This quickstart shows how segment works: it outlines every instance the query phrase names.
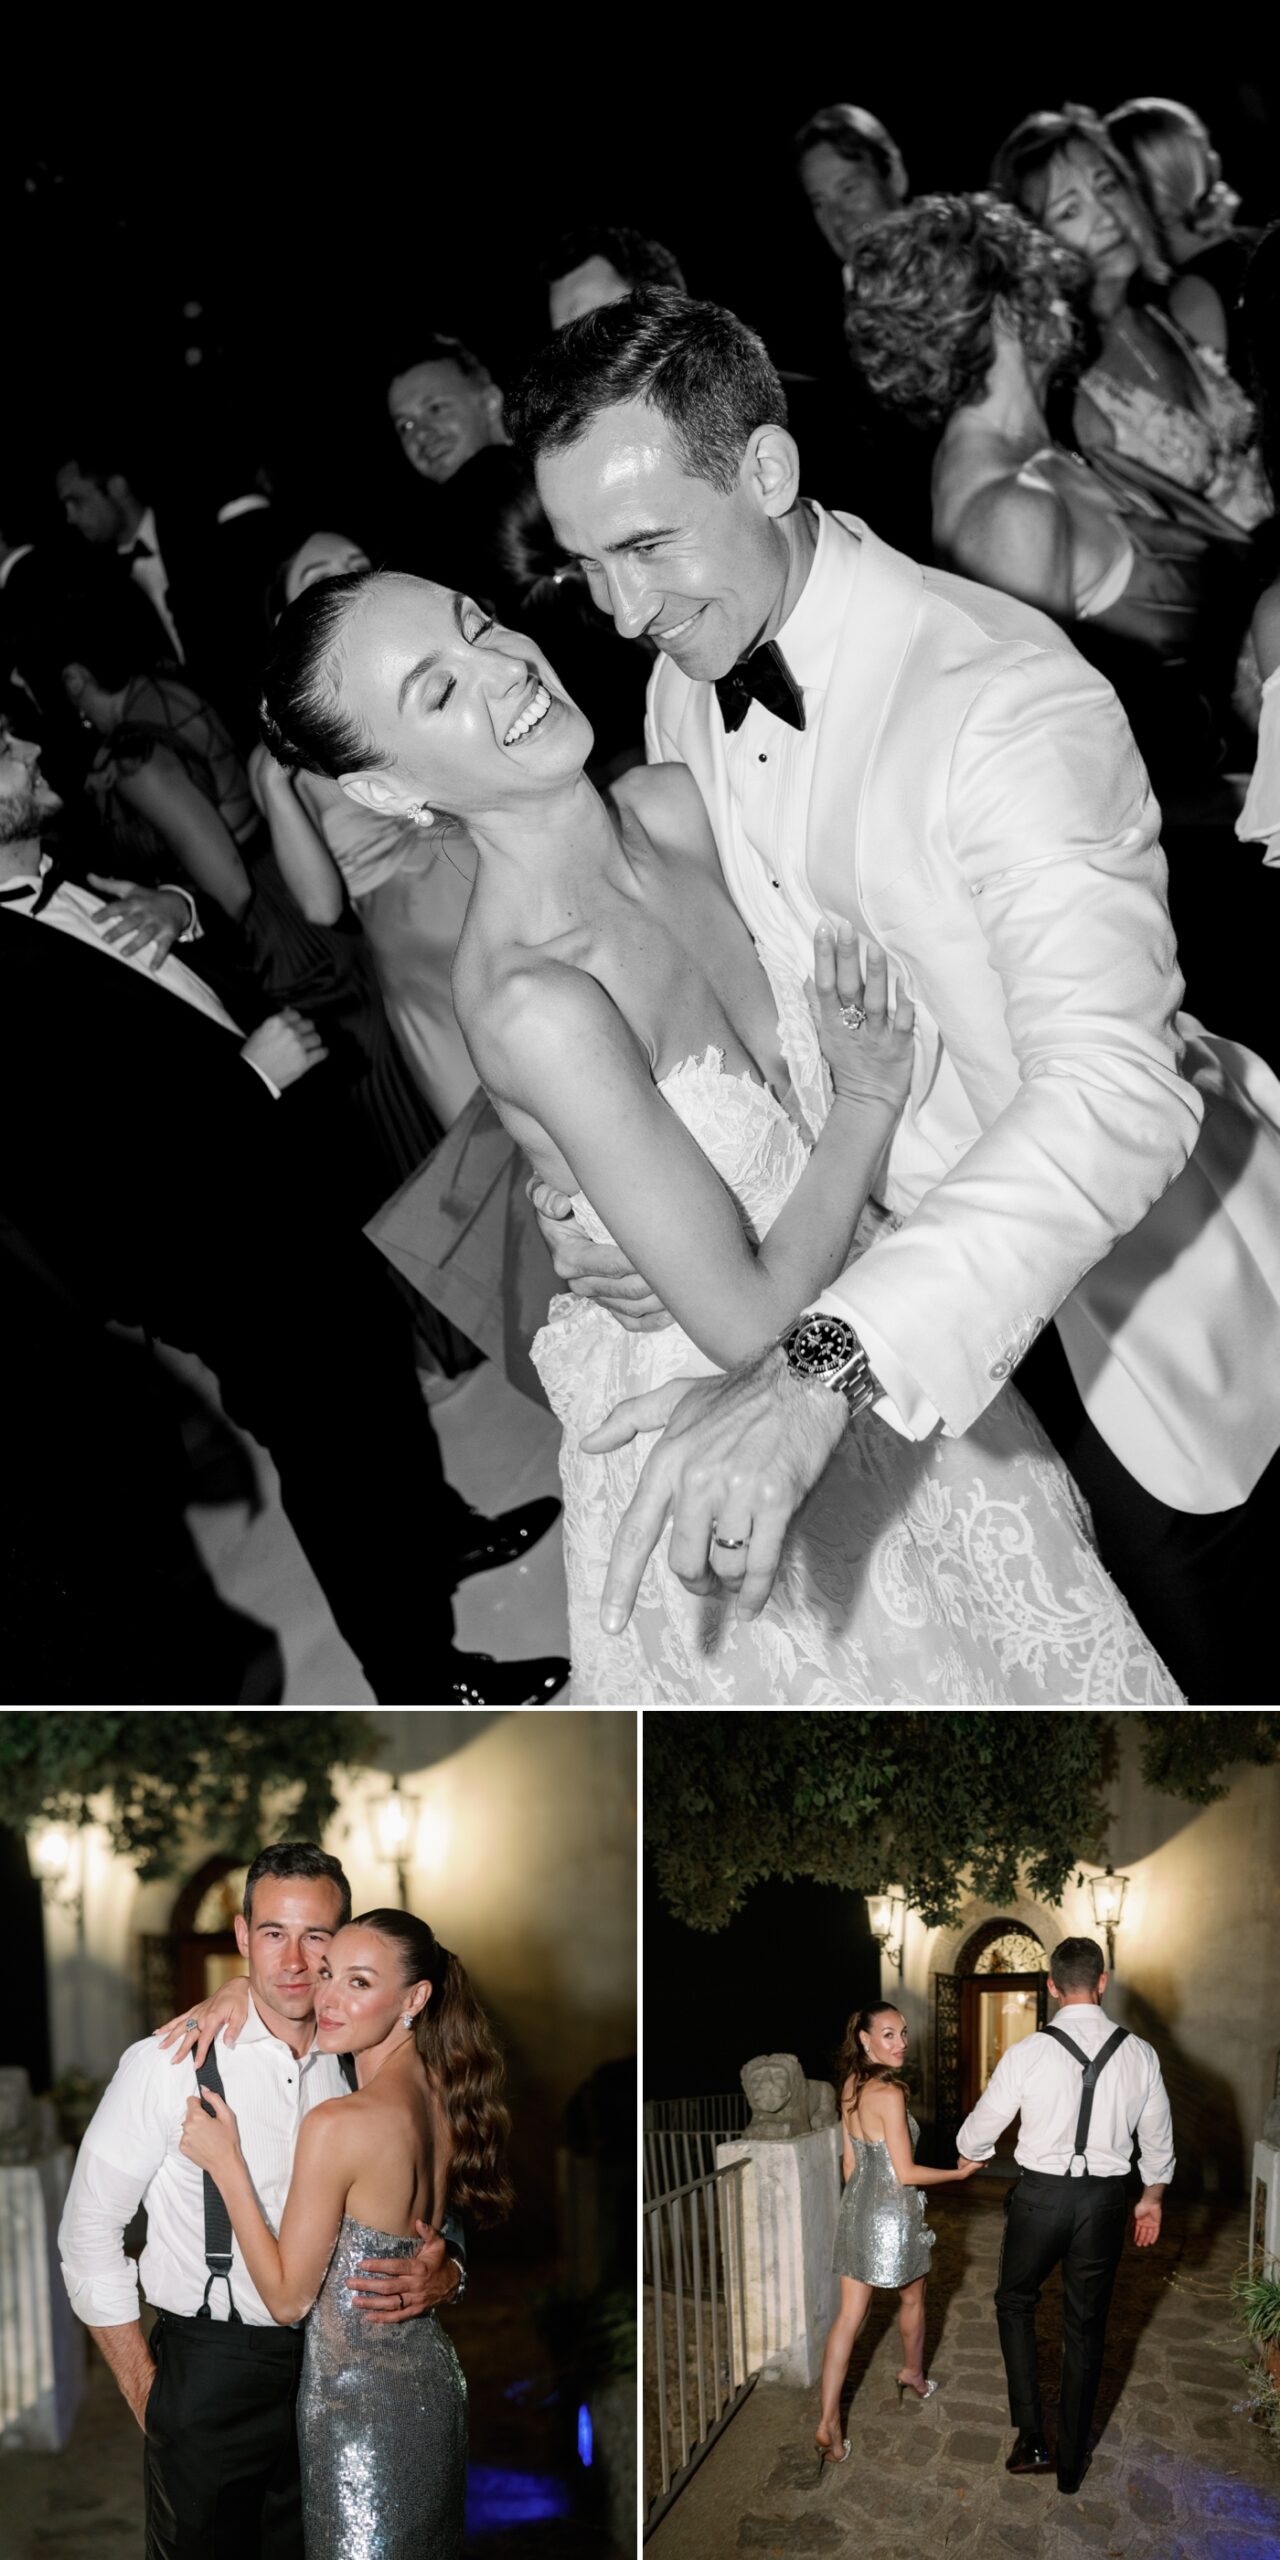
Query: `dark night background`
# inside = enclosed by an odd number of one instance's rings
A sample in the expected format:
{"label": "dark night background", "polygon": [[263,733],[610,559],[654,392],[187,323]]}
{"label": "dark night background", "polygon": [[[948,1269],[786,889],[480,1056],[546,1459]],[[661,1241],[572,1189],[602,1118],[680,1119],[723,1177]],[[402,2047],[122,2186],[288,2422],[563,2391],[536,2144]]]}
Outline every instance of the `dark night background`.
{"label": "dark night background", "polygon": [[1279,83],[1252,66],[1212,62],[1205,46],[1141,36],[1123,13],[1104,48],[1097,31],[1054,26],[1053,38],[974,14],[967,42],[934,36],[913,12],[896,39],[850,31],[787,42],[787,22],[728,12],[690,23],[682,12],[547,18],[503,11],[460,40],[453,14],[296,19],[295,60],[235,19],[174,21],[163,45],[134,22],[94,53],[66,21],[59,47],[9,91],[3,174],[8,286],[7,515],[46,499],[52,454],[70,421],[122,407],[140,427],[155,472],[195,482],[204,453],[225,456],[242,431],[290,496],[341,528],[380,537],[403,471],[382,412],[385,381],[433,325],[465,336],[509,382],[546,329],[539,261],[545,242],[577,218],[620,219],[659,235],[681,258],[692,290],[726,301],[759,326],[783,368],[837,373],[842,366],[837,266],[819,239],[792,175],[791,134],[818,105],[849,97],[878,111],[900,143],[916,191],[981,184],[992,149],[1021,113],[1076,97],[1104,109],[1141,90],[1183,97],[1204,114],[1249,221],[1280,213],[1274,134]]}
{"label": "dark night background", "polygon": [[644,1899],[644,2096],[651,2099],[736,2092],[742,2065],[758,2053],[796,2052],[808,2077],[830,2079],[847,2018],[863,2001],[880,1997],[880,1952],[870,1933],[864,1896],[809,1880],[761,1882],[750,1891],[741,1913],[721,1932],[688,1929],[668,1913],[646,1860]]}

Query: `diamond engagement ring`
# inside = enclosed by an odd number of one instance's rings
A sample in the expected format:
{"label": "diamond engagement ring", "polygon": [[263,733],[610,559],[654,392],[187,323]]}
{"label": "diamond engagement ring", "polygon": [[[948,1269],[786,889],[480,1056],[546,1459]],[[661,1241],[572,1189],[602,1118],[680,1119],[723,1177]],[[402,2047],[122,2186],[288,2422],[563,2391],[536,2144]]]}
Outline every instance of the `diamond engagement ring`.
{"label": "diamond engagement ring", "polygon": [[198,2036],[200,2031],[199,2026],[199,2022],[193,2018],[189,2018],[185,2023],[184,2032]]}
{"label": "diamond engagement ring", "polygon": [[868,1015],[861,1005],[855,1003],[839,1007],[841,1019],[846,1029],[858,1032],[865,1024]]}

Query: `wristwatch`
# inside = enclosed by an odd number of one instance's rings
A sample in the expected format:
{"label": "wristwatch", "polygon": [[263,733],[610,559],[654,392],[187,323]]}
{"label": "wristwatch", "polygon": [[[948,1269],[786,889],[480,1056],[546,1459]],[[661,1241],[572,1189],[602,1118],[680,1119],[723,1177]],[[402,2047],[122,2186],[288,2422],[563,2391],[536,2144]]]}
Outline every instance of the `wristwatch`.
{"label": "wristwatch", "polygon": [[467,2272],[465,2266],[455,2257],[450,2257],[445,2263],[457,2269],[458,2281],[451,2293],[443,2298],[447,2304],[460,2304],[465,2298],[467,2290]]}
{"label": "wristwatch", "polygon": [[842,1319],[821,1313],[802,1316],[779,1340],[791,1375],[802,1383],[823,1385],[843,1395],[852,1420],[869,1407],[884,1391],[870,1367],[868,1356],[853,1327]]}

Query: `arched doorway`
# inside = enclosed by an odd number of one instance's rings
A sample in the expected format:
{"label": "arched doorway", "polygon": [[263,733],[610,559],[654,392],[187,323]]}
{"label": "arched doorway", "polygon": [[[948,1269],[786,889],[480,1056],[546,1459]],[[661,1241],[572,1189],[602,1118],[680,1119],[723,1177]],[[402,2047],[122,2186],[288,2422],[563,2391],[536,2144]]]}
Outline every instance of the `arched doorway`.
{"label": "arched doorway", "polygon": [[[950,2133],[964,2120],[985,2088],[1005,2050],[1043,2024],[1047,2011],[1048,1956],[1040,1938],[1024,1921],[1004,1915],[979,1923],[956,1953],[954,1973],[935,1976],[937,2033],[936,2069],[937,2115],[940,2127]],[[1012,2152],[1016,2139],[1016,2118],[1001,2140],[999,2159]]]}
{"label": "arched doorway", "polygon": [[247,1866],[220,1855],[209,1860],[189,1881],[175,1903],[171,1923],[179,2007],[213,1994],[227,1978],[247,1971],[236,1943],[233,1919],[242,1908]]}

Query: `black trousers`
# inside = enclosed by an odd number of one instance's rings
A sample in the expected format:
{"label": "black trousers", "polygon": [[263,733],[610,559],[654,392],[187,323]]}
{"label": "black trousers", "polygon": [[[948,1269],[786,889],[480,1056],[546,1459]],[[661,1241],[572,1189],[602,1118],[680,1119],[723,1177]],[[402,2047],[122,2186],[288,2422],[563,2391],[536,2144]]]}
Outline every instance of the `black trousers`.
{"label": "black trousers", "polygon": [[1148,1493],[1126,1470],[1087,1417],[1055,1327],[1047,1327],[1016,1372],[1015,1382],[1080,1486],[1091,1509],[1101,1559],[1192,1706],[1271,1704],[1274,1694],[1274,1673],[1266,1612],[1280,1530],[1280,1454],[1275,1457],[1246,1502],[1225,1512],[1200,1515],[1173,1510]]}
{"label": "black trousers", "polygon": [[145,2560],[305,2560],[295,2411],[303,2348],[303,2332],[160,2313],[150,2337],[158,2371],[145,2411]]}
{"label": "black trousers", "polygon": [[1058,2469],[1074,2473],[1084,2461],[1103,2357],[1106,2322],[1128,2214],[1128,2181],[1125,2177],[1059,2176],[1029,2171],[1023,2173],[1005,2200],[1005,2227],[995,2297],[1000,2341],[1008,2385],[1011,2422],[1016,2428],[1041,2433],[1043,2425],[1034,2315],[1044,2281],[1057,2265],[1062,2267],[1063,2341],[1057,2448]]}

